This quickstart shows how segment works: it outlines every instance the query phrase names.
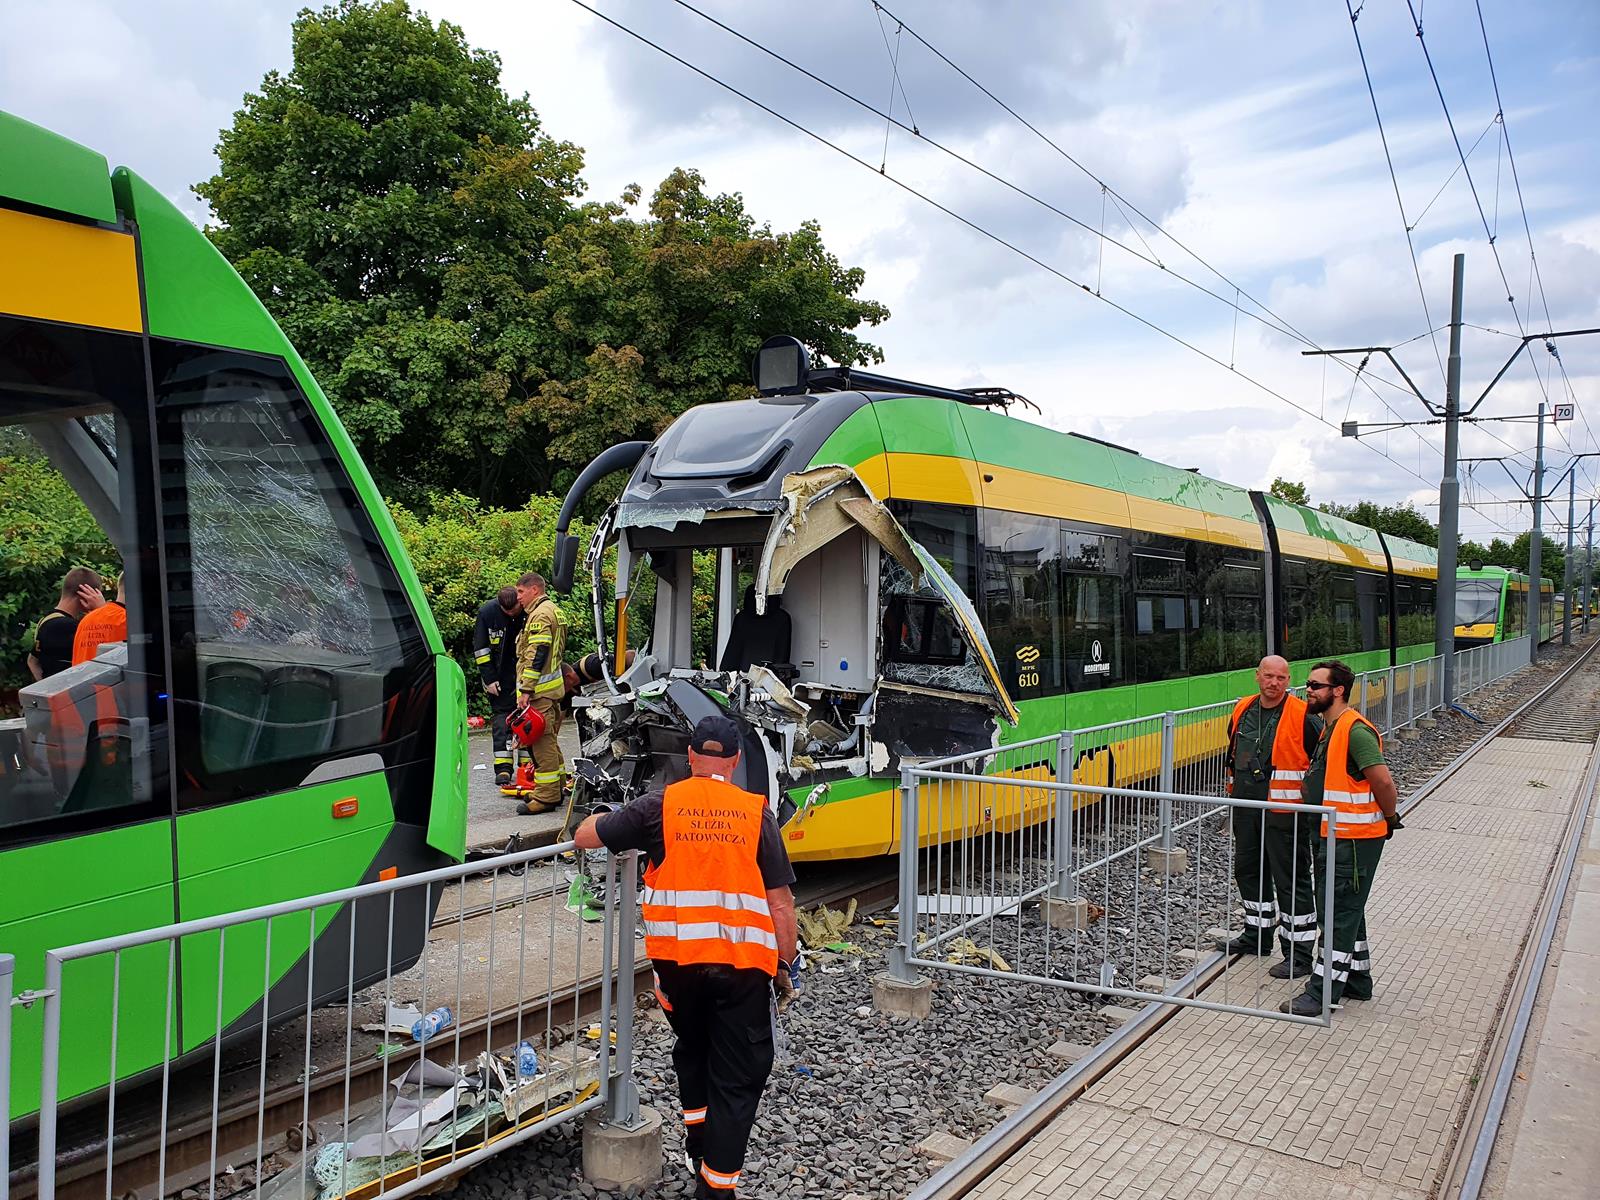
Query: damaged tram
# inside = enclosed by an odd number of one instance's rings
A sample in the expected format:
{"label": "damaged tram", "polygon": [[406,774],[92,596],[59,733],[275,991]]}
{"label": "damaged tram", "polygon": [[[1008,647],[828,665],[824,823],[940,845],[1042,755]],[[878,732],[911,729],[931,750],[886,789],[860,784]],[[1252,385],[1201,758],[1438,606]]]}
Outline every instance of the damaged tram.
{"label": "damaged tram", "polygon": [[[578,803],[622,803],[639,790],[683,775],[689,728],[704,713],[726,709],[746,731],[741,785],[770,797],[794,861],[876,856],[899,848],[897,788],[901,766],[1056,732],[1230,699],[1254,688],[1253,667],[1269,649],[1295,661],[1300,679],[1316,658],[1338,654],[1359,671],[1431,655],[1434,551],[1297,506],[1158,463],[1092,438],[1046,429],[993,410],[1022,399],[1002,389],[949,390],[842,368],[814,368],[798,340],[774,337],[757,354],[757,397],[688,410],[654,441],[613,446],[581,473],[562,505],[553,585],[570,592],[580,547],[565,530],[592,485],[616,471],[630,475],[586,547],[596,636],[608,666],[603,690],[579,700]],[[1103,762],[1084,781],[1130,783],[1129,770]],[[1026,774],[1054,778],[1053,750]]]}

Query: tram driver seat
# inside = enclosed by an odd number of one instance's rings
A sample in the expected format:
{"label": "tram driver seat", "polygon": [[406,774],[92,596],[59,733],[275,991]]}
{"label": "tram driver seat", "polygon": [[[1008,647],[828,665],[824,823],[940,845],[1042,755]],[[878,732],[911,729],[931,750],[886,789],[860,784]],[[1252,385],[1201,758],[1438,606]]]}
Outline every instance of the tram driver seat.
{"label": "tram driver seat", "polygon": [[734,616],[727,643],[718,665],[720,671],[744,671],[757,664],[769,667],[783,679],[786,669],[791,678],[795,672],[791,662],[792,623],[789,614],[783,611],[781,596],[768,596],[765,614],[756,613],[754,586],[749,584],[745,589],[741,611]]}

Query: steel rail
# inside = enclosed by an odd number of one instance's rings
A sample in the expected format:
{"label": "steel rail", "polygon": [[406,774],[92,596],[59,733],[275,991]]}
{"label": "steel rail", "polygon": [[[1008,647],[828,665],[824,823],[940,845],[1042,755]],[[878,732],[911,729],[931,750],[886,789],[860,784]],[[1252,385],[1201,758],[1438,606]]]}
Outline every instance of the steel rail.
{"label": "steel rail", "polygon": [[[932,1174],[907,1200],[960,1200],[995,1172],[1075,1099],[1126,1059],[1133,1051],[1180,1011],[1179,1005],[1148,1002],[1138,1016],[1120,1028],[979,1139],[969,1149]],[[1570,681],[1600,647],[1598,638],[1546,686],[1478,738],[1470,746],[1413,790],[1397,809],[1404,818],[1485,747],[1512,727],[1515,722]],[[1198,994],[1222,972],[1224,965],[1244,956],[1230,958],[1218,952],[1168,989],[1167,995]],[[1600,760],[1600,754],[1591,757],[1591,768]]]}

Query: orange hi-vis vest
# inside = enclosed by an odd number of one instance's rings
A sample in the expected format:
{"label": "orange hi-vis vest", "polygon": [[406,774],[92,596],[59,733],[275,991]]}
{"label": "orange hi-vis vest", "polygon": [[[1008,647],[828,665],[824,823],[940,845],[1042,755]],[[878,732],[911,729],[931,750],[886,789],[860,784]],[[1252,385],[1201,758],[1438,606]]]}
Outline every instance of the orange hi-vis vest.
{"label": "orange hi-vis vest", "polygon": [[[1382,739],[1375,726],[1352,707],[1336,720],[1327,735],[1323,803],[1339,811],[1335,836],[1342,839],[1385,838],[1389,830],[1380,805],[1373,799],[1371,786],[1363,777],[1351,777],[1347,770],[1350,730],[1357,721],[1366,724],[1378,737],[1381,750]],[[1319,833],[1324,837],[1327,833],[1327,820],[1324,816]]]}
{"label": "orange hi-vis vest", "polygon": [[667,786],[663,799],[664,861],[647,868],[642,903],[646,952],[651,958],[681,964],[723,964],[776,974],[778,957],[776,933],[757,856],[766,803],[764,798],[714,778],[692,777]]}
{"label": "orange hi-vis vest", "polygon": [[[1276,729],[1271,758],[1273,768],[1269,786],[1269,800],[1285,802],[1271,805],[1271,811],[1290,812],[1302,801],[1302,780],[1311,760],[1305,746],[1306,701],[1292,693],[1287,693],[1282,702],[1282,709]],[[1230,750],[1242,718],[1248,708],[1259,701],[1259,695],[1250,695],[1237,700],[1228,727]],[[1232,794],[1231,774],[1233,766],[1230,753],[1228,794]]]}

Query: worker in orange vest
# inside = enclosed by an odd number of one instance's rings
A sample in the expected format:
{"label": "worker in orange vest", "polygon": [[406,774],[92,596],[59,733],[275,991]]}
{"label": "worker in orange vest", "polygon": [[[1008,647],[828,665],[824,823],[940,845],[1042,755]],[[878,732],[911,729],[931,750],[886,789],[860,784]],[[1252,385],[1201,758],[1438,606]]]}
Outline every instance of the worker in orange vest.
{"label": "worker in orange vest", "polygon": [[[1331,1002],[1371,999],[1373,991],[1365,909],[1384,844],[1400,826],[1397,811],[1397,790],[1382,753],[1382,740],[1375,727],[1348,703],[1356,676],[1345,663],[1334,661],[1315,664],[1307,684],[1308,710],[1322,717],[1326,726],[1303,780],[1302,798],[1306,804],[1324,804],[1336,810],[1333,911],[1324,911],[1324,888],[1319,884],[1316,889],[1320,928],[1320,951],[1304,990],[1280,1005],[1281,1011],[1303,1016],[1321,1015],[1324,978],[1331,975]],[[1318,878],[1326,871],[1326,840],[1318,842]],[[1321,820],[1320,838],[1326,839],[1329,821]]]}
{"label": "worker in orange vest", "polygon": [[689,1164],[697,1179],[695,1197],[733,1200],[759,1102],[774,1060],[775,994],[780,1008],[793,994],[797,928],[791,888],[795,877],[766,799],[731,783],[742,745],[736,724],[726,716],[710,715],[695,724],[688,751],[690,777],[639,797],[619,810],[588,817],[574,836],[579,849],[643,850],[649,858],[642,901],[646,951],[655,967],[657,996],[677,1037],[672,1056],[679,1081]]}
{"label": "worker in orange vest", "polygon": [[1262,658],[1255,674],[1259,693],[1238,700],[1228,721],[1228,794],[1240,799],[1282,802],[1269,809],[1233,808],[1234,873],[1244,908],[1244,933],[1220,945],[1226,952],[1271,955],[1275,938],[1285,957],[1268,972],[1279,978],[1307,976],[1318,923],[1312,886],[1314,857],[1311,817],[1296,814],[1304,772],[1321,732],[1321,721],[1308,712],[1306,702],[1289,691],[1289,665],[1283,657],[1273,654]]}

